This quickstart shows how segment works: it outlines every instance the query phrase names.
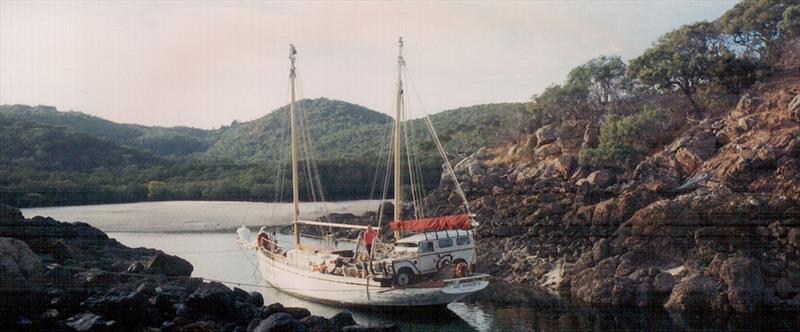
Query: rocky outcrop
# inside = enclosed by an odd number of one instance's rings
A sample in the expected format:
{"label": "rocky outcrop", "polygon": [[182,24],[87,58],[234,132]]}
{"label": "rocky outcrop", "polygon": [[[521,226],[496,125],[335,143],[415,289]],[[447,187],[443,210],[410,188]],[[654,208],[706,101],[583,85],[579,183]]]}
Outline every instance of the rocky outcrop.
{"label": "rocky outcrop", "polygon": [[0,205],[0,311],[0,330],[19,330],[132,331],[136,330],[195,331],[338,331],[349,329],[373,328],[379,331],[396,331],[398,325],[391,324],[369,327],[359,326],[348,312],[342,312],[329,319],[313,315],[305,308],[285,307],[278,302],[265,306],[264,297],[259,293],[230,288],[222,283],[190,277],[193,267],[185,260],[153,249],[129,248],[108,237],[101,231],[82,223],[62,223],[49,218],[24,219],[16,208]]}
{"label": "rocky outcrop", "polygon": [[[710,310],[747,313],[766,310],[800,311],[800,282],[797,270],[800,250],[800,118],[796,115],[800,101],[800,78],[783,78],[757,85],[728,111],[717,111],[707,120],[685,123],[670,142],[665,142],[636,164],[624,168],[592,169],[574,161],[580,150],[597,144],[594,128],[589,120],[566,120],[561,125],[539,128],[523,143],[512,146],[486,148],[460,161],[454,169],[480,225],[477,229],[480,269],[506,282],[528,288],[545,287],[578,302],[596,306],[663,307],[671,311]],[[426,198],[428,210],[438,214],[461,213],[452,183],[444,176],[438,189]]]}

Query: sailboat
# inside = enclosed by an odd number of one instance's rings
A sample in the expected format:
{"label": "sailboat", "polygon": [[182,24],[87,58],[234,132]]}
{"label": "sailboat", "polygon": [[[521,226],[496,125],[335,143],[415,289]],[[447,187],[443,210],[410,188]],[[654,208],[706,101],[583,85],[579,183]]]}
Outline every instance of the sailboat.
{"label": "sailboat", "polygon": [[[317,302],[345,306],[396,307],[445,305],[485,288],[489,284],[488,275],[475,273],[476,259],[473,229],[476,224],[472,214],[406,220],[402,220],[402,196],[401,138],[403,91],[402,69],[405,64],[402,53],[403,44],[401,37],[398,61],[397,100],[393,139],[394,175],[394,198],[393,221],[389,224],[393,240],[382,242],[380,234],[381,225],[354,225],[315,220],[302,220],[300,216],[298,175],[297,126],[295,83],[296,73],[295,66],[297,50],[290,44],[290,81],[291,163],[293,207],[292,228],[294,246],[286,246],[278,242],[275,234],[262,229],[258,234],[255,248],[258,261],[258,269],[265,282],[282,291],[297,297]],[[360,234],[354,248],[341,250],[335,246],[323,247],[301,244],[301,225],[346,229]],[[444,153],[432,125],[428,122],[439,152]],[[456,180],[447,157],[443,155],[450,175]],[[459,193],[463,197],[463,193],[456,182]]]}

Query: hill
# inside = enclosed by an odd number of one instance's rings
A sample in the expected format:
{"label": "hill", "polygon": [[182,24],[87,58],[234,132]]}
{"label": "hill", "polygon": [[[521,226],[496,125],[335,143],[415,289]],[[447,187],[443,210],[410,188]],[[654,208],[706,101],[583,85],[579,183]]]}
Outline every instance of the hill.
{"label": "hill", "polygon": [[[392,119],[388,116],[354,104],[323,98],[309,100],[301,100],[296,105],[302,116],[298,116],[299,129],[305,127],[310,135],[320,158],[351,158],[374,152],[377,144]],[[233,160],[243,162],[286,159],[290,137],[289,110],[288,104],[256,120],[240,123],[235,121],[231,126],[221,128],[214,143],[206,150],[205,157]]]}
{"label": "hill", "polygon": [[[373,158],[390,143],[393,119],[382,113],[342,101],[321,98],[298,101],[298,109],[305,113],[305,120],[319,159]],[[521,134],[527,114],[524,102],[479,105],[444,111],[429,116],[447,151],[455,155],[468,154],[483,146],[500,143]],[[205,153],[207,157],[241,161],[256,161],[275,160],[280,154],[288,154],[289,130],[289,107],[285,106],[258,119],[221,128],[217,139]],[[407,122],[414,142],[421,148],[423,159],[438,156],[428,129],[423,119],[414,119]]]}
{"label": "hill", "polygon": [[[284,106],[256,120],[234,123],[216,130],[206,130],[184,127],[167,128],[117,123],[78,112],[60,112],[49,106],[0,105],[0,117],[4,118],[0,131],[4,141],[12,142],[3,150],[3,160],[0,164],[0,201],[19,206],[53,205],[179,199],[246,200],[272,200],[282,184],[286,194],[288,182],[277,178],[276,168],[287,168],[289,138],[288,107]],[[323,188],[328,199],[356,199],[372,197],[377,158],[389,143],[392,120],[389,116],[346,102],[322,98],[299,101],[299,107],[305,116],[301,117],[314,141]],[[493,134],[499,132],[520,132],[526,110],[521,102],[467,107],[434,114],[431,118],[448,152],[458,155],[466,155],[487,144],[498,144],[512,136]],[[428,189],[439,180],[442,162],[422,120],[409,121],[410,132],[418,148],[421,175]],[[310,193],[301,191],[301,199],[310,199]],[[301,176],[301,185],[305,188],[305,178]]]}
{"label": "hill", "polygon": [[0,113],[7,117],[45,125],[68,128],[73,131],[87,134],[113,142],[117,144],[148,151],[160,156],[182,156],[197,152],[205,151],[208,145],[207,140],[212,131],[186,127],[160,127],[118,123],[80,112],[71,111],[67,112],[60,112],[53,106],[0,105]]}

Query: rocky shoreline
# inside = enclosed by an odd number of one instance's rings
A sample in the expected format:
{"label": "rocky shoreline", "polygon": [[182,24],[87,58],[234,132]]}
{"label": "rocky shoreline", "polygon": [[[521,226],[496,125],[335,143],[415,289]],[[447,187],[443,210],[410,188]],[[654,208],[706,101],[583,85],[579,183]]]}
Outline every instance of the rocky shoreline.
{"label": "rocky shoreline", "polygon": [[[771,77],[741,96],[735,106],[714,111],[704,120],[690,123],[662,146],[654,149],[643,160],[626,167],[593,168],[579,163],[580,151],[597,145],[597,121],[587,116],[532,129],[526,140],[506,146],[485,148],[459,161],[454,170],[481,225],[477,228],[479,269],[518,287],[549,289],[571,303],[599,307],[625,307],[656,308],[674,313],[693,312],[716,313],[800,313],[800,81],[797,69]],[[440,186],[426,198],[427,210],[440,215],[463,213],[448,174],[443,174]]]}
{"label": "rocky shoreline", "polygon": [[193,266],[183,259],[152,249],[126,247],[99,230],[85,223],[67,223],[40,217],[25,219],[18,209],[0,204],[0,330],[101,331],[400,331],[396,324],[389,322],[370,327],[358,325],[349,312],[344,311],[329,318],[314,315],[305,308],[285,307],[279,303],[266,305],[262,294],[229,287],[221,283],[191,277]]}

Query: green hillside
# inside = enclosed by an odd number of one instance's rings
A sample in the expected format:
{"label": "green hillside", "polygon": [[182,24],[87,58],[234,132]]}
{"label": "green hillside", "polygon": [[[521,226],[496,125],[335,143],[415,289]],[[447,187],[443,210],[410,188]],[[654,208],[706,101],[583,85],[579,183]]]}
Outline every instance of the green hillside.
{"label": "green hillside", "polygon": [[[232,124],[216,130],[206,130],[184,127],[167,128],[117,123],[78,112],[59,112],[54,107],[14,105],[0,107],[0,137],[5,144],[0,152],[0,201],[19,206],[53,205],[185,199],[272,201],[282,184],[284,194],[289,195],[288,181],[276,178],[278,168],[288,169],[289,125],[288,107],[284,106],[256,120]],[[374,198],[373,183],[379,156],[384,155],[390,143],[392,117],[346,102],[321,98],[297,102],[302,112],[300,128],[306,127],[314,142],[319,171],[327,200]],[[510,103],[472,106],[433,114],[431,118],[447,151],[454,157],[470,153],[483,146],[498,144],[521,132],[526,114],[524,103]],[[407,122],[425,187],[430,189],[439,181],[442,163],[423,119]],[[309,199],[304,171],[300,178],[302,199]],[[305,169],[305,158],[301,157],[301,168]],[[386,170],[380,167],[377,172],[382,174]]]}
{"label": "green hillside", "polygon": [[[317,157],[322,159],[358,157],[375,151],[376,145],[386,131],[392,119],[388,116],[360,106],[341,101],[318,98],[318,99],[298,101],[297,106],[303,116],[298,116],[298,122],[301,128],[306,124],[317,152]],[[242,123],[235,123],[231,126],[220,129],[217,140],[210,146],[205,156],[213,158],[235,160],[241,162],[275,160],[288,153],[290,131],[289,118],[289,109],[288,104],[258,119]]]}
{"label": "green hillside", "polygon": [[67,128],[73,131],[87,134],[113,142],[118,144],[151,152],[160,156],[182,156],[197,152],[205,151],[208,145],[207,140],[212,131],[186,127],[171,127],[171,128],[118,123],[79,112],[60,112],[53,106],[0,105],[0,114],[12,118],[40,124]]}

